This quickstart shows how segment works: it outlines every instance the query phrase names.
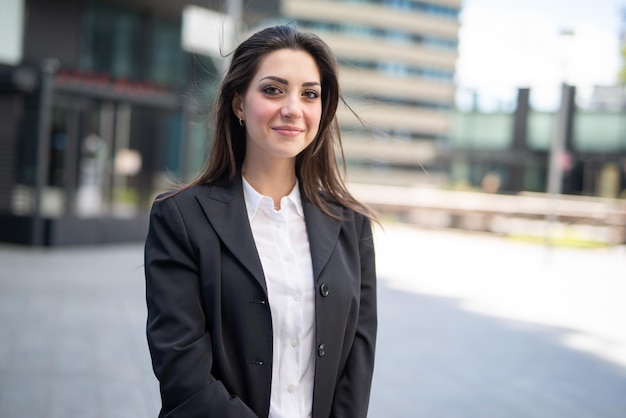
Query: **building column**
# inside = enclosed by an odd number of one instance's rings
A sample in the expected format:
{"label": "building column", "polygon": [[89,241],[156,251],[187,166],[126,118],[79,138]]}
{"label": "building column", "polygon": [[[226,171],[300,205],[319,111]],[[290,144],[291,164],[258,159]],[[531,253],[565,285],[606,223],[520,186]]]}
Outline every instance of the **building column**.
{"label": "building column", "polygon": [[518,92],[516,109],[514,114],[513,129],[512,151],[515,158],[513,162],[509,164],[509,168],[507,190],[513,192],[518,192],[525,189],[526,158],[522,158],[528,153],[527,136],[527,132],[528,118],[530,110],[529,99],[530,93],[530,89],[526,88],[520,88]]}
{"label": "building column", "polygon": [[37,172],[35,182],[34,208],[33,217],[32,242],[35,245],[45,245],[45,222],[42,211],[42,207],[43,195],[48,182],[49,161],[50,155],[50,133],[51,111],[54,87],[55,74],[59,67],[59,62],[55,59],[47,59],[42,62],[41,68],[37,134],[37,145],[36,168]]}

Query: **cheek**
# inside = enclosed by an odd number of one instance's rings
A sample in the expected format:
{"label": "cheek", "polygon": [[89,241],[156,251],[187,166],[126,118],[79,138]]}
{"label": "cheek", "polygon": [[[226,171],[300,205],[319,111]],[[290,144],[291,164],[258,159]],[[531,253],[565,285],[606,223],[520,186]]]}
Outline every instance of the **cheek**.
{"label": "cheek", "polygon": [[269,124],[272,119],[272,113],[265,108],[257,107],[252,107],[253,110],[249,110],[248,115],[248,119],[250,123],[249,127],[256,130],[263,129]]}
{"label": "cheek", "polygon": [[310,124],[312,130],[318,131],[319,130],[319,126],[321,122],[322,111],[320,105],[320,107],[313,110],[314,111],[310,113],[309,125]]}
{"label": "cheek", "polygon": [[273,111],[271,104],[255,95],[251,95],[247,97],[246,104],[246,108],[247,118],[250,119],[260,120],[270,117]]}

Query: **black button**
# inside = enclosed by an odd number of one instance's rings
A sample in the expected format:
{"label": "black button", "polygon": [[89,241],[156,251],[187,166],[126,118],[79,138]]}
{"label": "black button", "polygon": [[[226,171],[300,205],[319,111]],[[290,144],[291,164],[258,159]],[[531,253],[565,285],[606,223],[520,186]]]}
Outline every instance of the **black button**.
{"label": "black button", "polygon": [[318,356],[321,357],[325,356],[326,352],[326,349],[325,344],[320,344],[318,347]]}
{"label": "black button", "polygon": [[329,294],[329,289],[328,285],[324,283],[320,287],[320,292],[323,297],[327,297]]}

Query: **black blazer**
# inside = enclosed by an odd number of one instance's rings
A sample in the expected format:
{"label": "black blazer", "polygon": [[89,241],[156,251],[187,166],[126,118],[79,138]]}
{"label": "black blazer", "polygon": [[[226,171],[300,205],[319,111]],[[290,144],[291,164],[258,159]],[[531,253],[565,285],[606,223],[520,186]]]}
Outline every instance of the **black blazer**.
{"label": "black blazer", "polygon": [[[264,276],[247,215],[240,176],[229,186],[196,186],[153,204],[145,250],[145,270],[148,314],[147,335],[155,374],[160,382],[162,408],[159,417],[204,418],[223,418],[268,417],[272,368],[272,323]],[[376,282],[373,241],[370,222],[367,218],[337,205],[331,206],[343,220],[335,220],[321,212],[313,203],[303,197],[303,206],[311,250],[315,287],[316,349],[313,418],[366,418],[373,370],[377,323],[376,302]]]}

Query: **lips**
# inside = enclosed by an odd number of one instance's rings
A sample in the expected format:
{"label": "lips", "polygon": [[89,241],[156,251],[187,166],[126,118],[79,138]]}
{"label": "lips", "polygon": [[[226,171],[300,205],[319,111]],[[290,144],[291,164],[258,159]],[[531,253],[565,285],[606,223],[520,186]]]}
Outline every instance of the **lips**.
{"label": "lips", "polygon": [[292,126],[279,126],[271,128],[280,135],[289,136],[296,136],[301,133],[305,131],[304,130],[300,128]]}

